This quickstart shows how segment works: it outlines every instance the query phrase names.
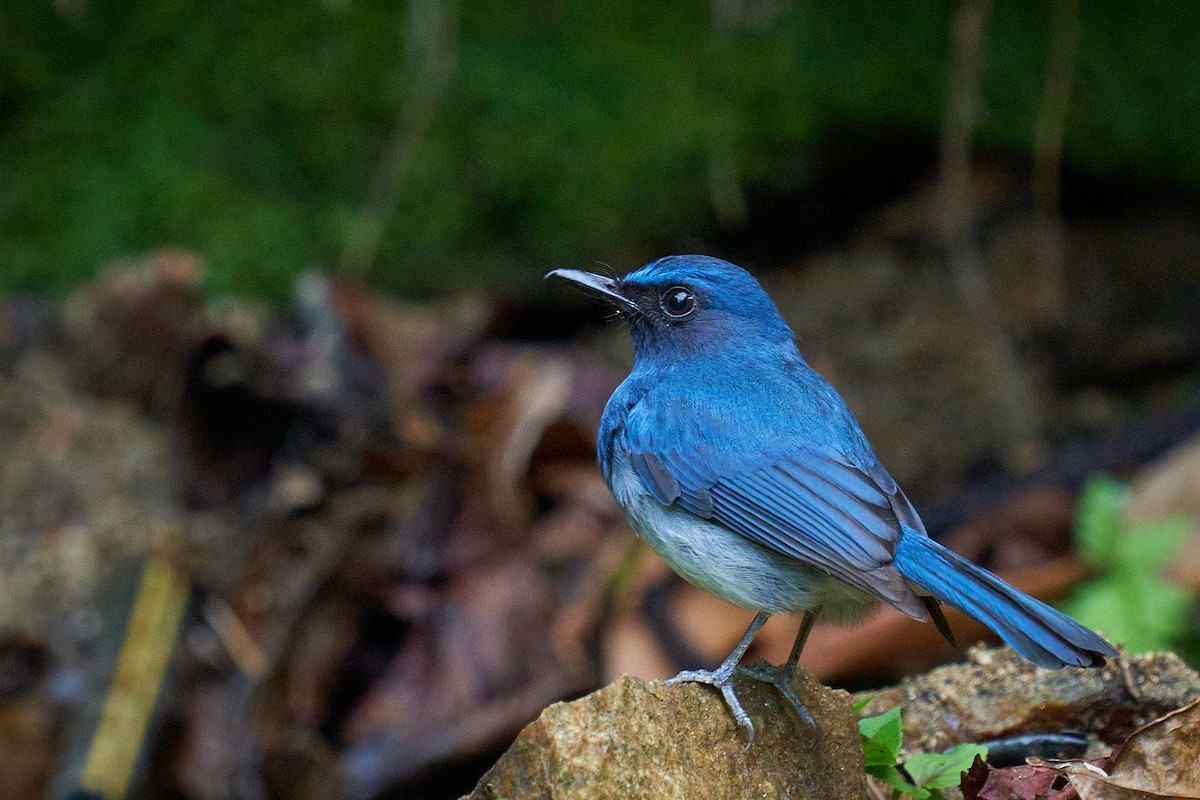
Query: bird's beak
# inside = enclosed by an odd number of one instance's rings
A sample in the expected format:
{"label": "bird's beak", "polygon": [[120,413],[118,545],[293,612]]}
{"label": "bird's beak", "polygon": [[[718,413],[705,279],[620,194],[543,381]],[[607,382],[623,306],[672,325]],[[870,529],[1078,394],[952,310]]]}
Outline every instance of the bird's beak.
{"label": "bird's beak", "polygon": [[620,292],[618,282],[612,278],[583,271],[570,269],[556,269],[546,273],[545,278],[558,277],[572,282],[618,307],[625,310],[637,310],[637,305]]}

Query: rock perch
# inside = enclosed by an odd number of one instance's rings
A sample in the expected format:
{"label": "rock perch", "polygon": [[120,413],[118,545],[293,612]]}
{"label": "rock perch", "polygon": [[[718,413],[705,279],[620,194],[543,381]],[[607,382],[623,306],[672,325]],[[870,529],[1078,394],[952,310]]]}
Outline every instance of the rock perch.
{"label": "rock perch", "polygon": [[515,743],[477,785],[468,800],[524,800],[577,798],[623,800],[631,798],[861,798],[867,796],[862,752],[854,714],[846,692],[826,689],[801,669],[795,689],[818,723],[819,735],[807,727],[775,689],[752,680],[737,679],[737,690],[759,733],[752,748],[744,749],[744,739],[717,692],[706,686],[686,684],[671,687],[627,677],[574,702],[553,704],[521,732]]}

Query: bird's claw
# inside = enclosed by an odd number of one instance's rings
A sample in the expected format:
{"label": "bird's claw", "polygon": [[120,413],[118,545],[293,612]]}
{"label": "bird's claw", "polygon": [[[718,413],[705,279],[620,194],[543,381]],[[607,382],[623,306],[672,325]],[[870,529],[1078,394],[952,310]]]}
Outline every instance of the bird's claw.
{"label": "bird's claw", "polygon": [[816,723],[809,711],[791,686],[791,681],[794,671],[789,665],[777,666],[765,662],[761,662],[750,666],[737,666],[736,673],[773,685],[786,700],[791,704],[802,721],[813,731],[817,730]]}
{"label": "bird's claw", "polygon": [[667,686],[688,682],[705,683],[719,689],[737,724],[746,730],[747,737],[745,749],[749,749],[755,739],[755,728],[750,718],[737,697],[733,685],[734,669],[719,668],[715,670],[686,670],[665,681]]}

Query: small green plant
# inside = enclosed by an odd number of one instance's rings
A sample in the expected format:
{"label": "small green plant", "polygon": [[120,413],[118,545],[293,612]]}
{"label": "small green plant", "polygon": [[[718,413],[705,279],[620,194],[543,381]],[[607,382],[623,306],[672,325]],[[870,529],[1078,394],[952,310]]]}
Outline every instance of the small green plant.
{"label": "small green plant", "polygon": [[1187,591],[1166,581],[1161,572],[1177,552],[1191,525],[1186,518],[1177,517],[1131,526],[1124,519],[1129,493],[1125,485],[1108,477],[1098,476],[1088,481],[1081,494],[1075,532],[1076,546],[1081,557],[1097,574],[1096,578],[1080,587],[1064,605],[1064,610],[1081,623],[1097,629],[1133,653],[1172,648],[1186,633],[1188,615],[1194,601]]}
{"label": "small green plant", "polygon": [[[916,754],[903,762],[903,772],[898,758],[903,741],[901,713],[897,706],[879,715],[862,718],[858,722],[864,751],[866,772],[892,788],[894,798],[902,795],[923,800],[942,800],[941,789],[960,786],[962,773],[969,769],[976,756],[986,759],[988,748],[977,744],[961,744],[946,753]],[[872,698],[865,698],[854,705],[855,713],[861,712]]]}

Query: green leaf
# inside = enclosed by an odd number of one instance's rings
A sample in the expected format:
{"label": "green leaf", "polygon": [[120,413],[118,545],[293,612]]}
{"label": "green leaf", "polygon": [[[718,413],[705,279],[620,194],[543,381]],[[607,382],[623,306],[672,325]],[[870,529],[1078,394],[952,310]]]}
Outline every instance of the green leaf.
{"label": "green leaf", "polygon": [[987,748],[982,745],[964,743],[945,753],[931,753],[914,755],[905,762],[904,769],[915,784],[928,789],[938,789],[960,786],[962,773],[968,770],[977,755],[986,760]]}
{"label": "green leaf", "polygon": [[1115,579],[1127,608],[1126,616],[1129,626],[1122,641],[1130,651],[1136,653],[1169,648],[1177,638],[1182,637],[1186,631],[1188,611],[1195,601],[1187,591],[1165,581],[1153,574],[1127,575],[1122,574]]}
{"label": "green leaf", "polygon": [[881,766],[867,767],[867,774],[871,775],[904,794],[920,800],[929,800],[930,792],[907,781],[901,772],[894,766]]}
{"label": "green leaf", "polygon": [[1121,484],[1107,477],[1099,476],[1088,481],[1081,495],[1076,527],[1077,546],[1082,557],[1102,574],[1076,590],[1064,608],[1070,615],[1086,625],[1097,629],[1133,653],[1170,648],[1185,636],[1188,613],[1195,603],[1188,593],[1164,580],[1161,571],[1178,551],[1191,527],[1187,519],[1177,517],[1158,520],[1130,528],[1123,518],[1129,492]]}
{"label": "green leaf", "polygon": [[855,714],[861,713],[865,708],[868,705],[874,700],[877,695],[873,694],[870,694],[855,701],[852,705],[852,709]]}
{"label": "green leaf", "polygon": [[862,738],[866,766],[891,766],[895,764],[902,743],[903,735],[900,711],[899,707],[895,707],[880,715],[860,719],[858,725]]}
{"label": "green leaf", "polygon": [[1131,615],[1119,582],[1111,578],[1104,578],[1093,581],[1078,588],[1064,607],[1066,613],[1087,627],[1100,629],[1110,638],[1119,643],[1126,641],[1136,633],[1137,619]]}
{"label": "green leaf", "polygon": [[867,768],[879,766],[891,766],[896,764],[897,758],[897,751],[890,748],[887,744],[871,739],[863,739],[864,762]]}
{"label": "green leaf", "polygon": [[1116,568],[1121,571],[1132,571],[1142,573],[1156,573],[1175,556],[1192,527],[1185,517],[1171,517],[1140,525],[1118,537]]}
{"label": "green leaf", "polygon": [[1133,654],[1168,648],[1186,632],[1188,614],[1195,601],[1186,590],[1164,581],[1155,574],[1122,571],[1094,581],[1079,588],[1065,608],[1068,614],[1083,624],[1100,630],[1112,640],[1123,645]]}
{"label": "green leaf", "polygon": [[1098,475],[1088,480],[1082,489],[1079,501],[1075,527],[1075,537],[1081,557],[1095,568],[1101,569],[1114,566],[1117,560],[1116,552],[1123,525],[1122,517],[1128,498],[1128,491],[1124,485],[1106,476]]}

